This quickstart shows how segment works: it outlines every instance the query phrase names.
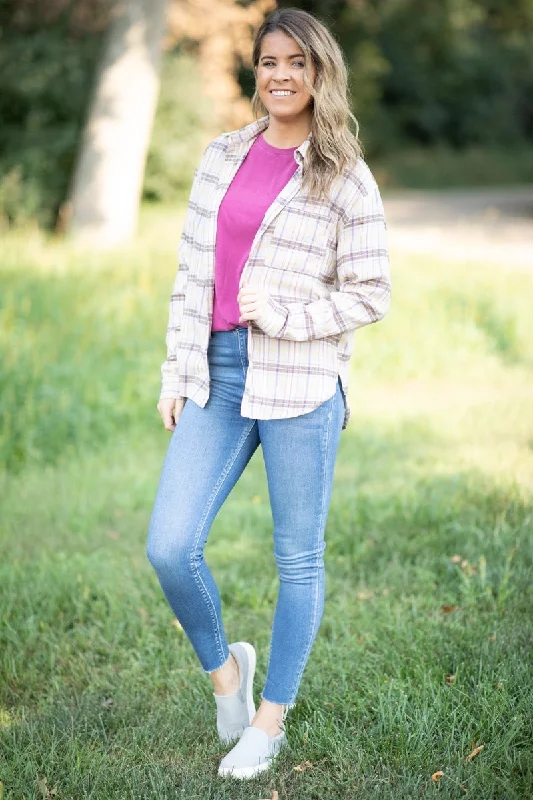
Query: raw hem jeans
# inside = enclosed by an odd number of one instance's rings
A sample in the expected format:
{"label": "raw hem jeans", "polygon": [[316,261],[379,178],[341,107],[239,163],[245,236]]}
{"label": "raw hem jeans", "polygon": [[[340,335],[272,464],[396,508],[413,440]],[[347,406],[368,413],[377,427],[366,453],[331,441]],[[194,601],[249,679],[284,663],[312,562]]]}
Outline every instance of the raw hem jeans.
{"label": "raw hem jeans", "polygon": [[339,378],[334,395],[309,413],[285,419],[259,420],[243,417],[240,412],[247,367],[247,327],[240,326],[230,331],[212,331],[209,344],[210,396],[204,408],[187,398],[167,449],[149,528],[147,552],[167,600],[192,645],[206,673],[219,669],[230,656],[222,620],[220,596],[203,552],[213,520],[260,443],[265,464],[273,522],[274,553],[279,577],[279,588],[273,623],[267,676],[261,697],[273,703],[293,704],[322,617],[324,602],[324,535],[331,494],[335,462],[344,416],[344,401]]}

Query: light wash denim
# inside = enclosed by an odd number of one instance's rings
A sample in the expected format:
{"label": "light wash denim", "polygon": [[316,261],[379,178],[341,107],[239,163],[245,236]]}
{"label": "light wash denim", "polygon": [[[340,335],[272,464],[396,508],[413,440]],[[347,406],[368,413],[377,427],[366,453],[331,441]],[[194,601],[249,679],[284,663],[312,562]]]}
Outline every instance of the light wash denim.
{"label": "light wash denim", "polygon": [[[219,592],[204,558],[204,548],[213,520],[260,443],[265,464],[273,522],[274,551],[280,584],[273,622],[267,677],[260,697],[277,704],[293,703],[322,617],[324,602],[324,534],[330,501],[335,462],[344,416],[344,399],[339,378],[334,395],[312,411],[292,418],[265,420],[242,417],[240,411],[247,368],[247,327],[239,326],[232,330],[211,332],[209,344],[210,396],[203,409],[188,397],[176,425],[167,450],[149,528],[147,554],[171,608],[195,650],[204,671],[208,673],[221,667],[230,655],[223,625]],[[253,563],[250,569],[250,580],[255,580]]]}

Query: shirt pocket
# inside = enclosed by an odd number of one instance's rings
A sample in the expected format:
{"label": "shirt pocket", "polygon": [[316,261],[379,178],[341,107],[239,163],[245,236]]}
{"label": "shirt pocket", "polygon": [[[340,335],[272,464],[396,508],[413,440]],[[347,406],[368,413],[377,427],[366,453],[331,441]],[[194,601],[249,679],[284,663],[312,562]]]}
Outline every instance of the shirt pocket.
{"label": "shirt pocket", "polygon": [[283,209],[277,217],[271,234],[268,253],[269,266],[275,269],[289,270],[309,277],[322,278],[330,274],[332,253],[334,252],[334,243],[333,239],[335,227],[327,209],[302,207],[294,209],[290,207]]}

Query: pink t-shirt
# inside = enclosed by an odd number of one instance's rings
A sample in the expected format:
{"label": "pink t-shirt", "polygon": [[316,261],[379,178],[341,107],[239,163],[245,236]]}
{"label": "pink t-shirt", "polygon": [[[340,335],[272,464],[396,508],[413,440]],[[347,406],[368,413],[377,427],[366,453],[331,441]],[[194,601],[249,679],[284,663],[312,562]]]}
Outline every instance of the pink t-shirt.
{"label": "pink t-shirt", "polygon": [[212,330],[232,330],[238,325],[247,326],[247,321],[239,322],[240,313],[237,298],[241,273],[249,255],[254,238],[267,210],[290,179],[298,166],[294,157],[295,148],[278,148],[268,144],[260,133],[257,137],[227,190],[218,211],[215,262],[215,281]]}

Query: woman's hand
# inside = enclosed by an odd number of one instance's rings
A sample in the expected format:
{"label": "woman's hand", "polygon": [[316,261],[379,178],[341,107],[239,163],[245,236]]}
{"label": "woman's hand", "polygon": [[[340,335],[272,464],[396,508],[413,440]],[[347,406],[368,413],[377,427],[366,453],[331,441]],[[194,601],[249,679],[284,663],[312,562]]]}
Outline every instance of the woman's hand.
{"label": "woman's hand", "polygon": [[181,414],[186,398],[180,397],[176,399],[170,398],[164,399],[160,399],[157,405],[157,409],[161,415],[164,425],[167,430],[173,431]]}
{"label": "woman's hand", "polygon": [[256,320],[263,316],[267,313],[267,304],[270,295],[264,288],[249,288],[244,283],[237,296],[237,300],[239,304],[239,308],[241,315],[239,319],[239,323],[251,320]]}

